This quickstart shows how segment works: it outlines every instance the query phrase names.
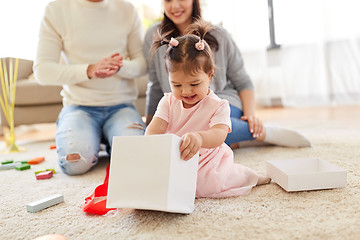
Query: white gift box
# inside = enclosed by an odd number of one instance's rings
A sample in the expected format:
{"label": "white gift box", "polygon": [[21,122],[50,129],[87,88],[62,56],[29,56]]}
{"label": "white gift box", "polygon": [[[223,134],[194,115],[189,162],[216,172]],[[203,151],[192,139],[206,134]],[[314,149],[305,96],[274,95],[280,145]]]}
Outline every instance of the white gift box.
{"label": "white gift box", "polygon": [[179,147],[182,140],[177,136],[169,133],[165,135],[127,136],[117,136],[113,138],[112,151],[111,155],[108,192],[106,208],[126,208],[143,209],[182,213],[190,213],[194,211],[194,205],[196,188],[198,164],[199,157],[198,153],[191,159],[187,161],[180,159]]}
{"label": "white gift box", "polygon": [[270,178],[288,192],[295,191],[300,191],[346,187],[346,182],[347,172],[341,168],[324,160],[316,158],[311,158],[309,159],[278,160],[268,160],[266,164],[267,174]]}

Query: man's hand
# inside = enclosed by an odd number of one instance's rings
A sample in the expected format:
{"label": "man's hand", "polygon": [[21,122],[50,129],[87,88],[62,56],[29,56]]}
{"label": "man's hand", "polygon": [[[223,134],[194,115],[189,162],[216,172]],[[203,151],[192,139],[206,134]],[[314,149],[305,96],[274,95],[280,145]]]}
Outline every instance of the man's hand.
{"label": "man's hand", "polygon": [[104,78],[109,77],[117,73],[123,65],[123,57],[118,53],[116,53],[107,58],[101,59],[98,63],[94,64],[90,64],[87,70],[87,74],[89,79],[96,78]]}

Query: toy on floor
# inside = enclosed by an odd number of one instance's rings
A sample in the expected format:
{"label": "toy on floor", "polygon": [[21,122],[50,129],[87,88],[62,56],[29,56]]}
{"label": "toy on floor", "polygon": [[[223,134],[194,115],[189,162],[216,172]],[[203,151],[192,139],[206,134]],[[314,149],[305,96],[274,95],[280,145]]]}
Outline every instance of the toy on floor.
{"label": "toy on floor", "polygon": [[15,162],[12,160],[4,160],[6,161],[2,161],[1,164],[2,165],[9,164]]}
{"label": "toy on floor", "polygon": [[29,169],[32,167],[29,164],[20,162],[13,162],[15,163],[10,163],[2,165],[0,165],[0,170],[4,170],[13,169],[20,170],[20,171]]}
{"label": "toy on floor", "polygon": [[56,172],[54,168],[47,168],[46,171],[52,171],[54,175]]}
{"label": "toy on floor", "polygon": [[44,161],[45,161],[45,157],[36,157],[34,158],[33,158],[27,161],[27,163],[33,165],[38,164]]}
{"label": "toy on floor", "polygon": [[46,168],[41,168],[39,169],[34,172],[35,176],[40,173],[43,172],[47,171]]}
{"label": "toy on floor", "polygon": [[14,166],[21,165],[21,163],[6,163],[8,164],[4,164],[0,165],[0,170],[4,170],[13,169],[16,167]]}
{"label": "toy on floor", "polygon": [[41,168],[35,171],[35,175],[36,175],[42,172],[48,171],[52,171],[54,175],[56,172],[54,168]]}
{"label": "toy on floor", "polygon": [[39,180],[48,179],[53,177],[53,172],[51,171],[46,171],[36,174],[36,179]]}
{"label": "toy on floor", "polygon": [[33,165],[38,164],[44,161],[45,161],[45,157],[36,157],[29,160],[20,161],[8,160],[2,161],[0,166],[0,170],[3,170],[14,169],[22,171],[23,170],[29,169],[31,168],[30,165]]}
{"label": "toy on floor", "polygon": [[52,175],[56,173],[54,168],[42,168],[40,169],[39,169],[35,171],[35,175],[37,180],[49,179],[53,177],[54,176]]}
{"label": "toy on floor", "polygon": [[19,171],[21,171],[26,170],[31,168],[31,166],[29,164],[25,163],[24,164],[20,164],[15,166],[15,169]]}
{"label": "toy on floor", "polygon": [[28,160],[21,161],[17,161],[14,163],[22,163],[22,164],[26,163],[31,165],[35,165],[40,163],[44,161],[45,161],[45,157],[35,157],[33,158],[32,158]]}
{"label": "toy on floor", "polygon": [[67,239],[66,236],[57,234],[49,234],[51,235],[47,235],[39,237],[33,240],[65,240]]}
{"label": "toy on floor", "polygon": [[27,211],[30,212],[34,213],[40,211],[44,209],[60,203],[64,201],[64,198],[62,194],[57,194],[52,196],[27,204],[26,207]]}

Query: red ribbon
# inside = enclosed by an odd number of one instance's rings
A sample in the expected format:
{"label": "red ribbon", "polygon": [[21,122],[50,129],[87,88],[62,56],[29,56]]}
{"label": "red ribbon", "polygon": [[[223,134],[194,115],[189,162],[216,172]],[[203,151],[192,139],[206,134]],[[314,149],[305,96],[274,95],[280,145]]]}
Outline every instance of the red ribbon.
{"label": "red ribbon", "polygon": [[[94,191],[89,197],[85,198],[85,203],[83,207],[83,211],[89,213],[101,215],[107,214],[106,213],[111,210],[115,210],[117,208],[106,208],[106,198],[108,190],[108,184],[109,174],[110,164],[109,164],[106,169],[106,176],[104,180],[104,183],[96,187]],[[103,200],[97,201],[96,202],[97,198],[104,198]]]}

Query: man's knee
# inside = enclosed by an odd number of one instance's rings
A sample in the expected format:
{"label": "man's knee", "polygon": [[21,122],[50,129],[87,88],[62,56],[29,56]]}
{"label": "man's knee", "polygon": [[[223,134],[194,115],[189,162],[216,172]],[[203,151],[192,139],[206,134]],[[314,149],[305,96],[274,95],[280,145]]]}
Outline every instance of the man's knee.
{"label": "man's knee", "polygon": [[77,153],[72,153],[74,154],[68,154],[66,158],[67,161],[70,162],[75,163],[73,162],[78,162],[80,160],[81,156]]}
{"label": "man's knee", "polygon": [[65,173],[72,176],[75,175],[80,175],[85,173],[89,171],[97,162],[97,159],[94,155],[93,159],[86,159],[85,157],[78,153],[73,153],[66,155],[66,157],[65,157],[59,161],[60,166]]}

